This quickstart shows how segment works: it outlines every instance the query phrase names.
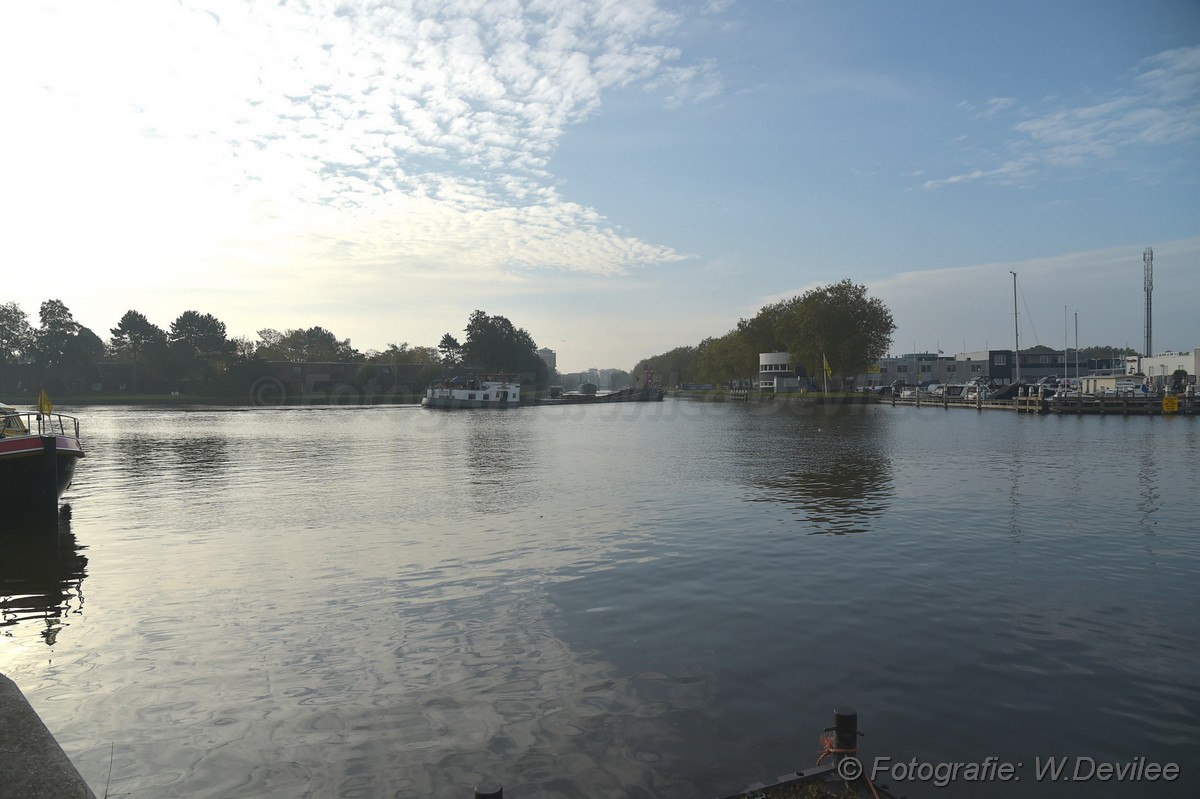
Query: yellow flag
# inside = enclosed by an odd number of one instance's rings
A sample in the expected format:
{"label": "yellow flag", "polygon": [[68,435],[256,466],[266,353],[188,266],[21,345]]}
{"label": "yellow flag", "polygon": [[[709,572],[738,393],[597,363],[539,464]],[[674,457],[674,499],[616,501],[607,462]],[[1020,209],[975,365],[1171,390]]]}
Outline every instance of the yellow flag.
{"label": "yellow flag", "polygon": [[52,414],[54,406],[43,388],[39,394],[37,401],[37,409],[40,414]]}
{"label": "yellow flag", "polygon": [[826,358],[823,353],[823,364],[825,373],[827,377],[832,377],[832,370]]}

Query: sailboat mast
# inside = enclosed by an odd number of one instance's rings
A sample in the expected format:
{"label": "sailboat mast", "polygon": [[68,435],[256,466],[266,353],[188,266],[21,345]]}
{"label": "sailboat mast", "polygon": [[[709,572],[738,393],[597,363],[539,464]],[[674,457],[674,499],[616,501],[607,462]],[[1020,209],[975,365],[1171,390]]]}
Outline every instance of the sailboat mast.
{"label": "sailboat mast", "polygon": [[1063,376],[1065,382],[1069,377],[1069,363],[1068,359],[1069,347],[1068,322],[1068,307],[1064,304],[1064,359],[1063,364],[1064,372]]}
{"label": "sailboat mast", "polygon": [[1013,296],[1014,318],[1014,330],[1015,350],[1014,354],[1015,374],[1015,382],[1020,382],[1019,343],[1018,314],[1017,309],[1017,272],[1009,270],[1013,277]]}

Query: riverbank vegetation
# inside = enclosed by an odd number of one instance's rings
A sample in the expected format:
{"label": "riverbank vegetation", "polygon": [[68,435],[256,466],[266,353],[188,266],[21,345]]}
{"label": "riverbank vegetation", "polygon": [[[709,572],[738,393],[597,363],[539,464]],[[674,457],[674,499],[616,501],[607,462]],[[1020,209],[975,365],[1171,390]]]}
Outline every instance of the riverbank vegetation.
{"label": "riverbank vegetation", "polygon": [[319,326],[283,330],[260,329],[255,337],[229,337],[225,324],[211,314],[185,310],[164,330],[137,310],[128,310],[111,330],[109,340],[77,322],[61,299],[42,302],[36,327],[18,303],[0,304],[0,400],[27,403],[43,388],[59,399],[88,402],[184,404],[347,401],[368,402],[414,402],[430,381],[459,369],[514,375],[538,388],[545,388],[551,376],[529,333],[503,317],[476,310],[469,318],[461,344],[448,332],[439,347],[392,343],[384,350],[357,351],[350,342]]}
{"label": "riverbank vegetation", "polygon": [[739,320],[736,327],[721,336],[706,338],[697,345],[681,347],[641,361],[634,370],[635,377],[649,368],[674,383],[729,385],[750,385],[759,373],[759,352],[789,352],[799,373],[813,378],[817,385],[823,385],[822,371],[832,387],[841,385],[844,378],[865,372],[869,364],[886,354],[895,326],[891,313],[880,300],[868,296],[866,286],[846,281],[818,287],[793,298],[765,306],[752,318]]}

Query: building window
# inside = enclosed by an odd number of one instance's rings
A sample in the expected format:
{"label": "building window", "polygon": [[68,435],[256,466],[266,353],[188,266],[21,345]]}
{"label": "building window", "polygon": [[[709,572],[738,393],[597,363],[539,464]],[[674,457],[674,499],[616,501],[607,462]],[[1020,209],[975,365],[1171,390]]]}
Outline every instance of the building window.
{"label": "building window", "polygon": [[947,364],[946,371],[948,374],[952,374],[956,373],[956,364]]}
{"label": "building window", "polygon": [[907,364],[902,364],[897,366],[897,373],[907,373]]}
{"label": "building window", "polygon": [[923,374],[927,374],[932,372],[932,364],[920,364],[920,372]]}
{"label": "building window", "polygon": [[998,354],[994,356],[993,364],[998,366],[1002,366],[1006,365],[1007,361],[1006,355]]}

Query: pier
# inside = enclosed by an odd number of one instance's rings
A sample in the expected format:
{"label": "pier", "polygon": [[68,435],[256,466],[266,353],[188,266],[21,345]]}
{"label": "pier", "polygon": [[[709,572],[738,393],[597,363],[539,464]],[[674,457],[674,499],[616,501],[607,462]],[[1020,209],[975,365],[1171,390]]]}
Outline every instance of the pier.
{"label": "pier", "polygon": [[0,754],[0,796],[22,797],[26,799],[96,799],[93,793],[15,683],[0,673]]}
{"label": "pier", "polygon": [[911,399],[891,398],[891,405],[922,407],[963,408],[979,410],[1005,410],[1033,414],[1144,415],[1196,415],[1199,405],[1195,395],[1146,396],[1135,394],[1127,394],[1116,396],[1041,396],[1035,393],[1023,393],[1012,399],[966,400],[958,398],[918,396]]}

